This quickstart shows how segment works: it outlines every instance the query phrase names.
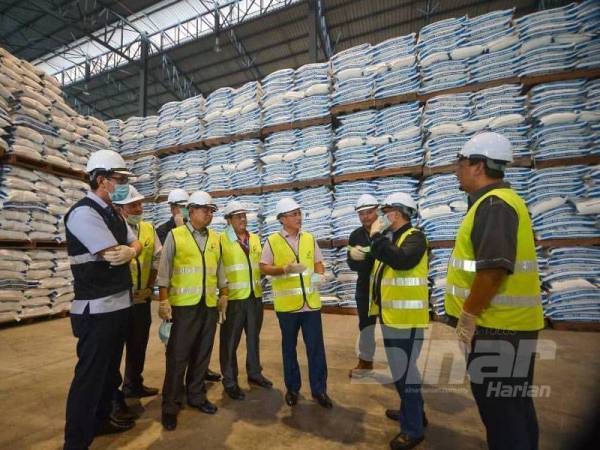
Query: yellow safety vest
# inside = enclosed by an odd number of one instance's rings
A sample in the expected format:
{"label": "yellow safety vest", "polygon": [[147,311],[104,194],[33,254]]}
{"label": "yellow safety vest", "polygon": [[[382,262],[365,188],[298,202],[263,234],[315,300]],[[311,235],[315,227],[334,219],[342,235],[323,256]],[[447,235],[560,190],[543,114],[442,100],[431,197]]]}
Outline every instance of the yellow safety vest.
{"label": "yellow safety vest", "polygon": [[446,314],[455,317],[459,317],[464,303],[469,295],[476,273],[475,253],[471,239],[471,235],[477,208],[488,197],[497,196],[513,208],[518,215],[517,248],[514,272],[506,277],[489,305],[477,319],[477,325],[489,328],[518,331],[538,330],[543,328],[543,312],[541,304],[540,285],[534,240],[530,217],[525,203],[512,189],[506,188],[492,189],[473,204],[466,215],[458,231],[454,249],[449,260],[445,301]]}
{"label": "yellow safety vest", "polygon": [[238,241],[231,241],[226,232],[221,234],[222,261],[228,284],[228,300],[244,300],[249,298],[252,292],[256,298],[262,297],[261,277],[259,265],[262,250],[260,240],[256,234],[249,233],[249,255],[247,255]]}
{"label": "yellow safety vest", "polygon": [[141,221],[138,226],[138,240],[142,245],[142,250],[140,254],[130,262],[130,267],[134,292],[144,289],[148,287],[148,282],[152,268],[155,242],[155,234],[153,226],[147,222]]}
{"label": "yellow safety vest", "polygon": [[295,254],[292,248],[283,236],[279,233],[274,233],[268,237],[269,244],[272,251],[275,265],[280,266],[285,266],[291,263],[300,263],[306,266],[305,272],[301,274],[286,274],[272,277],[272,284],[275,312],[292,312],[301,310],[306,303],[310,309],[318,310],[321,306],[320,296],[317,289],[313,288],[311,276],[314,272],[315,257],[314,252],[315,240],[312,234],[302,231],[299,236],[298,255]]}
{"label": "yellow safety vest", "polygon": [[[379,306],[375,301],[376,277],[379,270],[383,270],[379,295],[381,306],[381,317],[385,325],[395,328],[426,328],[429,322],[428,299],[428,255],[425,251],[418,264],[410,270],[395,270],[376,259],[372,269],[370,281],[370,304],[369,315],[379,315]],[[409,227],[397,240],[396,244],[399,248],[407,237],[417,230]]]}
{"label": "yellow safety vest", "polygon": [[173,267],[169,290],[169,301],[174,306],[188,306],[198,304],[204,295],[207,307],[217,307],[217,293],[218,281],[217,272],[219,259],[221,255],[220,240],[219,234],[209,229],[206,244],[203,252],[199,247],[187,225],[183,225],[175,228],[171,232],[175,242],[175,254],[173,262]]}

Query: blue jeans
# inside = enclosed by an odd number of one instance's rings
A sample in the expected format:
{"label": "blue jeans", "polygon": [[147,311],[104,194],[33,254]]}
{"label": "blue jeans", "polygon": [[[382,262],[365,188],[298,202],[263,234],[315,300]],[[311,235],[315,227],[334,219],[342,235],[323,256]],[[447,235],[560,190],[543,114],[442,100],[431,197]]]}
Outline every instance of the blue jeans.
{"label": "blue jeans", "polygon": [[387,358],[394,381],[395,386],[401,399],[400,410],[400,423],[401,431],[412,438],[418,438],[424,435],[423,422],[423,415],[424,403],[421,391],[421,376],[416,364],[422,348],[424,332],[423,328],[397,329],[381,324]]}
{"label": "blue jeans", "polygon": [[326,393],[327,369],[320,311],[294,313],[282,312],[277,313],[282,335],[282,350],[284,370],[284,379],[286,387],[289,391],[300,392],[301,384],[301,376],[296,352],[298,332],[301,328],[307,353],[311,394],[316,395]]}

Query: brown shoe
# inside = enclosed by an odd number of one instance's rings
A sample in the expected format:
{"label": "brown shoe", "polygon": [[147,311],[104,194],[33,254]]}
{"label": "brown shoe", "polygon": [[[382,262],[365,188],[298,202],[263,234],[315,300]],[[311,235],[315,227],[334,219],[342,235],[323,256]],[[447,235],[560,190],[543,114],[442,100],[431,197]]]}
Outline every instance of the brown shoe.
{"label": "brown shoe", "polygon": [[369,361],[363,360],[359,358],[357,366],[349,371],[349,378],[362,378],[368,375],[373,369],[373,362]]}

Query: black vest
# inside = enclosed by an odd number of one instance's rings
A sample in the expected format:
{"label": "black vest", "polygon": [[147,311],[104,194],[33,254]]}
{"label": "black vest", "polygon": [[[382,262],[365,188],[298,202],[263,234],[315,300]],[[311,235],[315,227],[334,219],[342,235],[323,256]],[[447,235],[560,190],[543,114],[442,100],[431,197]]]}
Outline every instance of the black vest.
{"label": "black vest", "polygon": [[[105,260],[96,260],[74,264],[70,263],[74,279],[74,289],[75,299],[82,300],[91,300],[109,296],[131,289],[132,281],[129,264],[125,264],[118,266],[112,266]],[[89,250],[71,233],[66,225],[71,212],[78,207],[88,206],[95,210],[102,218],[119,245],[127,245],[127,224],[113,208],[109,206],[112,213],[90,198],[86,197],[79,201],[69,210],[64,219],[67,242],[67,251],[69,256],[73,257],[90,254]]]}

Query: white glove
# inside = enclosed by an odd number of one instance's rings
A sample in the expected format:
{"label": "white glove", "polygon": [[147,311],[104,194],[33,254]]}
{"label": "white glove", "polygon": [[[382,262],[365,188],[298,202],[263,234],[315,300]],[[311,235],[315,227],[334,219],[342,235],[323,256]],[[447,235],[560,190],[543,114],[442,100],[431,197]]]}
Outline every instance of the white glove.
{"label": "white glove", "polygon": [[366,252],[364,252],[360,246],[354,246],[349,248],[350,259],[357,261],[361,261],[365,260],[366,256]]}
{"label": "white glove", "polygon": [[371,226],[370,231],[370,236],[372,236],[377,233],[380,233],[385,230],[385,225],[383,217],[379,217]]}
{"label": "white glove", "polygon": [[298,274],[302,273],[306,270],[306,266],[302,264],[298,263],[293,263],[286,265],[284,268],[284,273],[287,274],[293,273],[294,274]]}
{"label": "white glove", "polygon": [[159,304],[159,317],[163,320],[168,320],[166,321],[172,320],[172,309],[170,304],[168,300],[161,300]]}
{"label": "white glove", "polygon": [[219,297],[218,305],[219,317],[219,324],[223,324],[226,320],[226,313],[228,301],[228,297],[224,296],[220,296],[222,297]]}
{"label": "white glove", "polygon": [[174,221],[176,226],[180,226],[184,225],[184,219],[182,215],[180,214],[176,214],[174,217]]}
{"label": "white glove", "polygon": [[322,275],[318,273],[313,273],[311,276],[311,282],[313,286],[318,286],[321,282],[323,275]]}
{"label": "white glove", "polygon": [[142,303],[149,298],[152,294],[152,289],[148,288],[145,288],[134,292],[133,297],[134,303]]}
{"label": "white glove", "polygon": [[467,312],[462,309],[455,331],[460,341],[466,345],[468,351],[472,350],[471,349],[471,345],[473,337],[475,333],[477,316],[474,315]]}
{"label": "white glove", "polygon": [[136,250],[126,245],[118,245],[113,249],[104,253],[104,259],[109,262],[111,266],[117,266],[122,265],[127,263],[136,256]]}

